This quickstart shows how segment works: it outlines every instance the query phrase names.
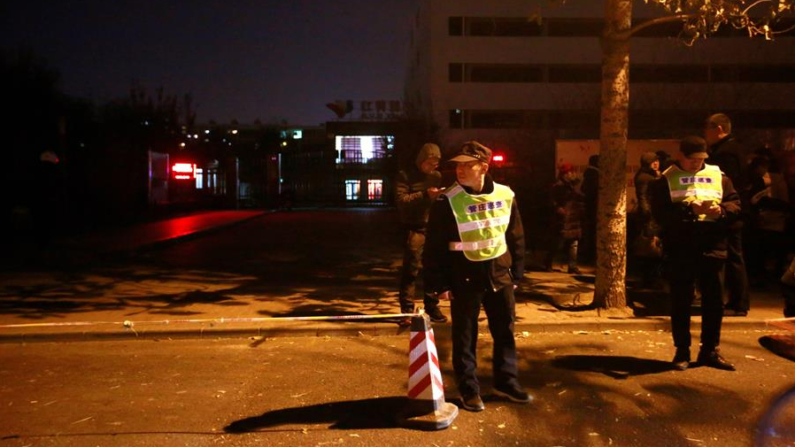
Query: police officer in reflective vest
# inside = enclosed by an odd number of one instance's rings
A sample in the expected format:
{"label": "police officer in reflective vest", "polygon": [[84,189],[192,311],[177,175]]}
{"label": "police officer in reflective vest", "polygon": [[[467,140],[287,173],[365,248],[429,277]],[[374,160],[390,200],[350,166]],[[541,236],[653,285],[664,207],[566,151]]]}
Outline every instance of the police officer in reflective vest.
{"label": "police officer in reflective vest", "polygon": [[676,352],[672,363],[675,369],[684,370],[690,366],[690,329],[691,309],[696,283],[701,293],[702,324],[701,329],[701,345],[696,364],[733,371],[735,367],[719,354],[720,333],[723,313],[721,273],[727,257],[727,242],[729,227],[739,217],[740,199],[729,178],[716,166],[706,164],[704,160],[708,157],[706,142],[702,138],[691,136],[682,140],[676,163],[664,171],[662,177],[649,186],[653,215],[662,228],[663,248],[668,265],[671,300],[671,325]]}
{"label": "police officer in reflective vest", "polygon": [[476,374],[477,366],[476,348],[480,307],[485,309],[491,334],[494,341],[493,361],[494,393],[515,402],[528,403],[532,397],[519,385],[514,334],[515,312],[514,289],[523,275],[525,245],[523,228],[514,194],[509,187],[495,183],[487,173],[492,151],[476,141],[464,143],[460,150],[450,161],[456,164],[456,182],[441,195],[432,206],[429,218],[423,261],[425,286],[443,299],[449,298],[451,302],[453,349],[453,363],[463,408],[470,411],[483,411],[484,407]]}

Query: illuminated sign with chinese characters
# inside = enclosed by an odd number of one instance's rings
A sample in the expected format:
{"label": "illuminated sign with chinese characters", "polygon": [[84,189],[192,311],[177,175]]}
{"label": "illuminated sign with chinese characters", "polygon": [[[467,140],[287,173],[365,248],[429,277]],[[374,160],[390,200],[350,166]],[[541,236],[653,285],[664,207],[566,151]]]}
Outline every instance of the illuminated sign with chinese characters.
{"label": "illuminated sign with chinese characters", "polygon": [[392,121],[400,119],[404,114],[404,108],[402,102],[397,100],[365,100],[357,101],[348,100],[344,101],[337,101],[325,105],[330,109],[336,113],[338,119],[342,119],[366,121]]}
{"label": "illuminated sign with chinese characters", "polygon": [[196,166],[195,164],[187,163],[174,163],[172,166],[172,174],[174,179],[179,180],[192,180],[195,178]]}

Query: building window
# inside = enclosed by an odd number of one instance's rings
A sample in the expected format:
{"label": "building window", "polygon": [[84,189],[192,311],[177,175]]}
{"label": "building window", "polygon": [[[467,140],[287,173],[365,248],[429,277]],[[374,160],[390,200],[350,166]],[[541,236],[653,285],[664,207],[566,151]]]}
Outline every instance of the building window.
{"label": "building window", "polygon": [[[541,36],[558,37],[576,37],[599,38],[604,32],[605,20],[598,18],[545,18],[541,21],[526,17],[448,17],[448,35],[453,36],[501,37],[537,37]],[[647,38],[677,38],[683,35],[684,29],[681,22],[671,22],[654,25],[646,28],[637,33],[634,37]],[[778,19],[770,27],[777,31],[784,31],[776,37],[788,37],[795,36],[795,18],[787,17]],[[743,29],[737,29],[729,25],[724,25],[708,37],[747,37],[747,31]],[[635,24],[641,24],[647,20],[641,19]]]}
{"label": "building window", "polygon": [[448,34],[451,36],[461,36],[463,33],[463,17],[448,17]]}
{"label": "building window", "polygon": [[493,110],[495,111],[488,110],[484,111],[470,111],[466,124],[468,128],[491,128],[495,129],[506,128],[522,128],[524,120],[524,113],[520,111],[506,110],[508,111]]}
{"label": "building window", "polygon": [[[633,64],[630,68],[630,82],[635,83],[699,83],[722,82],[758,83],[795,83],[795,65],[788,64],[698,65]],[[602,78],[601,66],[596,64],[556,64],[540,65],[518,64],[474,64],[450,63],[449,68],[449,82],[454,83],[586,83],[600,83]]]}
{"label": "building window", "polygon": [[503,18],[481,17],[468,17],[463,20],[465,24],[464,28],[467,36],[502,36],[506,37],[517,36],[540,36],[542,31],[542,27],[537,21],[527,18]]}
{"label": "building window", "polygon": [[463,128],[463,114],[462,110],[458,109],[450,110],[449,117],[449,128]]}
{"label": "building window", "polygon": [[709,81],[709,70],[707,65],[700,66],[686,65],[632,65],[630,68],[630,81],[633,83],[704,83]]}
{"label": "building window", "polygon": [[357,201],[359,197],[360,191],[360,180],[345,180],[345,188],[346,200],[351,201]]}
{"label": "building window", "polygon": [[463,82],[463,64],[455,63],[450,63],[449,66],[449,82],[454,83],[458,83]]}
{"label": "building window", "polygon": [[467,82],[498,83],[524,83],[541,82],[543,79],[543,68],[540,66],[517,64],[468,64],[465,68],[465,79]]}
{"label": "building window", "polygon": [[368,187],[368,200],[373,201],[379,201],[382,199],[383,189],[383,179],[370,179],[367,181]]}
{"label": "building window", "polygon": [[553,83],[600,83],[602,77],[601,66],[597,65],[550,65],[548,68],[548,82]]}
{"label": "building window", "polygon": [[199,189],[203,189],[203,169],[201,168],[196,168],[195,171],[195,186],[197,190]]}
{"label": "building window", "polygon": [[378,160],[386,158],[394,149],[394,136],[390,135],[366,135],[362,136],[335,136],[335,148],[337,152],[336,164],[366,164],[374,160]]}
{"label": "building window", "polygon": [[600,37],[604,31],[604,21],[601,19],[577,18],[556,18],[547,21],[547,34],[551,37]]}

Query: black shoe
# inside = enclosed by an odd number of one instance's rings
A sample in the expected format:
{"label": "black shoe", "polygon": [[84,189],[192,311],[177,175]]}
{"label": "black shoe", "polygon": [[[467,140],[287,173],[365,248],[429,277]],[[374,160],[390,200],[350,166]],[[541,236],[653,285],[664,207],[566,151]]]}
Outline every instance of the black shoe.
{"label": "black shoe", "polygon": [[498,396],[506,398],[513,402],[522,403],[528,403],[532,401],[533,397],[529,394],[521,387],[518,385],[504,385],[500,386],[495,386],[494,390],[494,394]]}
{"label": "black shoe", "polygon": [[719,354],[717,350],[712,350],[708,351],[700,351],[697,362],[700,365],[707,366],[718,369],[728,371],[736,371],[736,368],[732,364],[727,361]]}
{"label": "black shoe", "polygon": [[479,394],[473,394],[469,395],[461,395],[461,407],[468,411],[475,412],[479,412],[485,410],[485,406]]}
{"label": "black shoe", "polygon": [[744,310],[728,309],[724,309],[723,314],[723,316],[743,317],[747,316],[748,312]]}
{"label": "black shoe", "polygon": [[431,321],[437,323],[444,323],[448,321],[448,318],[441,312],[439,308],[434,306],[435,307],[426,307],[425,313],[429,315]]}
{"label": "black shoe", "polygon": [[690,360],[691,359],[690,354],[689,348],[677,348],[676,353],[672,361],[673,368],[677,370],[682,371],[686,370],[689,366]]}
{"label": "black shoe", "polygon": [[568,273],[573,274],[580,274],[582,273],[580,269],[576,267],[569,267],[568,269]]}

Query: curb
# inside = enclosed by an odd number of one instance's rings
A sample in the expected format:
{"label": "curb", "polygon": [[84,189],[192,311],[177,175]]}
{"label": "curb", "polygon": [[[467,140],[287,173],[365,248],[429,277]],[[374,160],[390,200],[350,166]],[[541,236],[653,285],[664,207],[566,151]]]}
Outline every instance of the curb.
{"label": "curb", "polygon": [[[135,340],[194,339],[240,338],[259,337],[267,338],[304,337],[323,337],[396,336],[408,332],[408,327],[398,327],[393,323],[374,324],[370,323],[343,322],[334,324],[317,324],[270,327],[202,327],[172,328],[162,330],[140,329],[135,331],[125,330],[49,332],[23,332],[0,334],[0,343],[68,342],[91,341],[130,341]],[[614,331],[661,331],[670,332],[670,322],[666,316],[654,319],[580,322],[520,323],[515,326],[514,333],[554,333],[573,332],[585,335]],[[763,319],[747,319],[740,321],[723,322],[723,331],[778,331],[779,329],[771,326]],[[435,333],[447,337],[451,337],[451,325],[447,323],[434,326]],[[485,322],[479,325],[479,333],[488,335],[488,328]],[[700,320],[694,319],[691,323],[691,329],[700,330]]]}

